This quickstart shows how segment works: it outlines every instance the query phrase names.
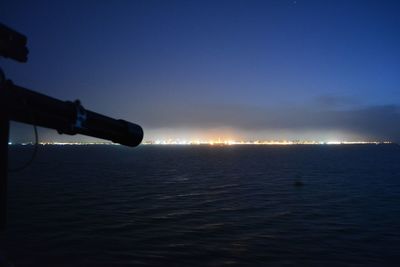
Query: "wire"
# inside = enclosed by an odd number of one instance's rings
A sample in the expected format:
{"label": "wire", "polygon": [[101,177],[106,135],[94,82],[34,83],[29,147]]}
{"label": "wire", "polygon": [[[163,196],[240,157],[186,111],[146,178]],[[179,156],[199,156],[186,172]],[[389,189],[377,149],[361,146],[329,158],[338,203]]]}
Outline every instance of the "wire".
{"label": "wire", "polygon": [[36,124],[33,124],[34,131],[35,137],[35,142],[32,154],[30,159],[25,163],[21,166],[16,168],[9,168],[8,171],[11,172],[18,172],[23,170],[30,166],[33,162],[36,157],[38,149],[39,142],[38,137],[38,132]]}

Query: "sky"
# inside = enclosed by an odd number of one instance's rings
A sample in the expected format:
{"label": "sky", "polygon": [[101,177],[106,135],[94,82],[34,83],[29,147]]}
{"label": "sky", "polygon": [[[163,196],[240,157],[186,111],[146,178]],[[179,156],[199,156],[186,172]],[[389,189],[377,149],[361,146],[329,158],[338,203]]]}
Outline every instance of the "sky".
{"label": "sky", "polygon": [[[7,76],[17,84],[63,100],[80,99],[85,108],[116,118],[121,118],[142,125],[145,135],[144,140],[169,139],[192,140],[203,139],[283,140],[383,140],[400,141],[400,28],[400,1],[309,1],[304,0],[248,1],[165,1],[33,1],[1,0],[0,21],[27,36],[30,51],[28,63],[22,64],[1,58],[0,63]],[[88,137],[59,135],[53,130],[40,129],[40,141],[89,141]],[[32,127],[14,123],[11,130],[11,141],[17,142],[33,140]]]}

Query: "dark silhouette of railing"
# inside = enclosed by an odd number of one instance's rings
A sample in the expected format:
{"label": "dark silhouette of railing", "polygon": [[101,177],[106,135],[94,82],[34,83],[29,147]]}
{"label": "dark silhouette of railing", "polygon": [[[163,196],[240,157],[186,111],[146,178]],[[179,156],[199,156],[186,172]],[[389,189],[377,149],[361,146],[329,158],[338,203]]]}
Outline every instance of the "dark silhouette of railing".
{"label": "dark silhouette of railing", "polygon": [[[62,133],[71,135],[80,134],[108,140],[121,144],[134,147],[140,144],[143,138],[143,130],[139,125],[123,120],[114,119],[86,109],[81,104],[79,100],[73,102],[59,100],[14,84],[11,80],[7,80],[2,70],[0,68],[0,195],[0,231],[6,228],[7,203],[8,150],[9,132],[9,125],[11,120],[57,130],[60,134]],[[23,35],[0,23],[0,57],[9,58],[22,63],[26,62],[28,58],[27,38]]]}

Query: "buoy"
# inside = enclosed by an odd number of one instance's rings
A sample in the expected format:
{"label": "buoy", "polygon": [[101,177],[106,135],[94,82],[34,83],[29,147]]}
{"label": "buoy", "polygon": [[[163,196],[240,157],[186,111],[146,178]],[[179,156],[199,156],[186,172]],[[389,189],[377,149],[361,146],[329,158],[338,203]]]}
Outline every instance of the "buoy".
{"label": "buoy", "polygon": [[294,182],[294,186],[296,187],[300,187],[304,185],[304,183],[302,181],[298,180]]}

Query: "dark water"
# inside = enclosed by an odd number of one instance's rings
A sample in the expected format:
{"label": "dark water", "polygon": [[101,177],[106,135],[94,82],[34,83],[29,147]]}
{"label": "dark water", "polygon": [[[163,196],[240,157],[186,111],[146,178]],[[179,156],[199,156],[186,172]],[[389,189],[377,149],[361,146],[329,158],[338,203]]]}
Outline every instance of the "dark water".
{"label": "dark water", "polygon": [[[400,145],[372,146],[326,146],[248,147],[240,146],[218,147],[166,147],[148,146],[132,149],[116,146],[87,146],[41,147],[36,162],[25,171],[11,175],[9,183],[9,229],[0,241],[16,266],[281,266],[400,266]],[[12,147],[12,164],[30,153],[28,147]],[[299,180],[304,186],[294,186]]]}

